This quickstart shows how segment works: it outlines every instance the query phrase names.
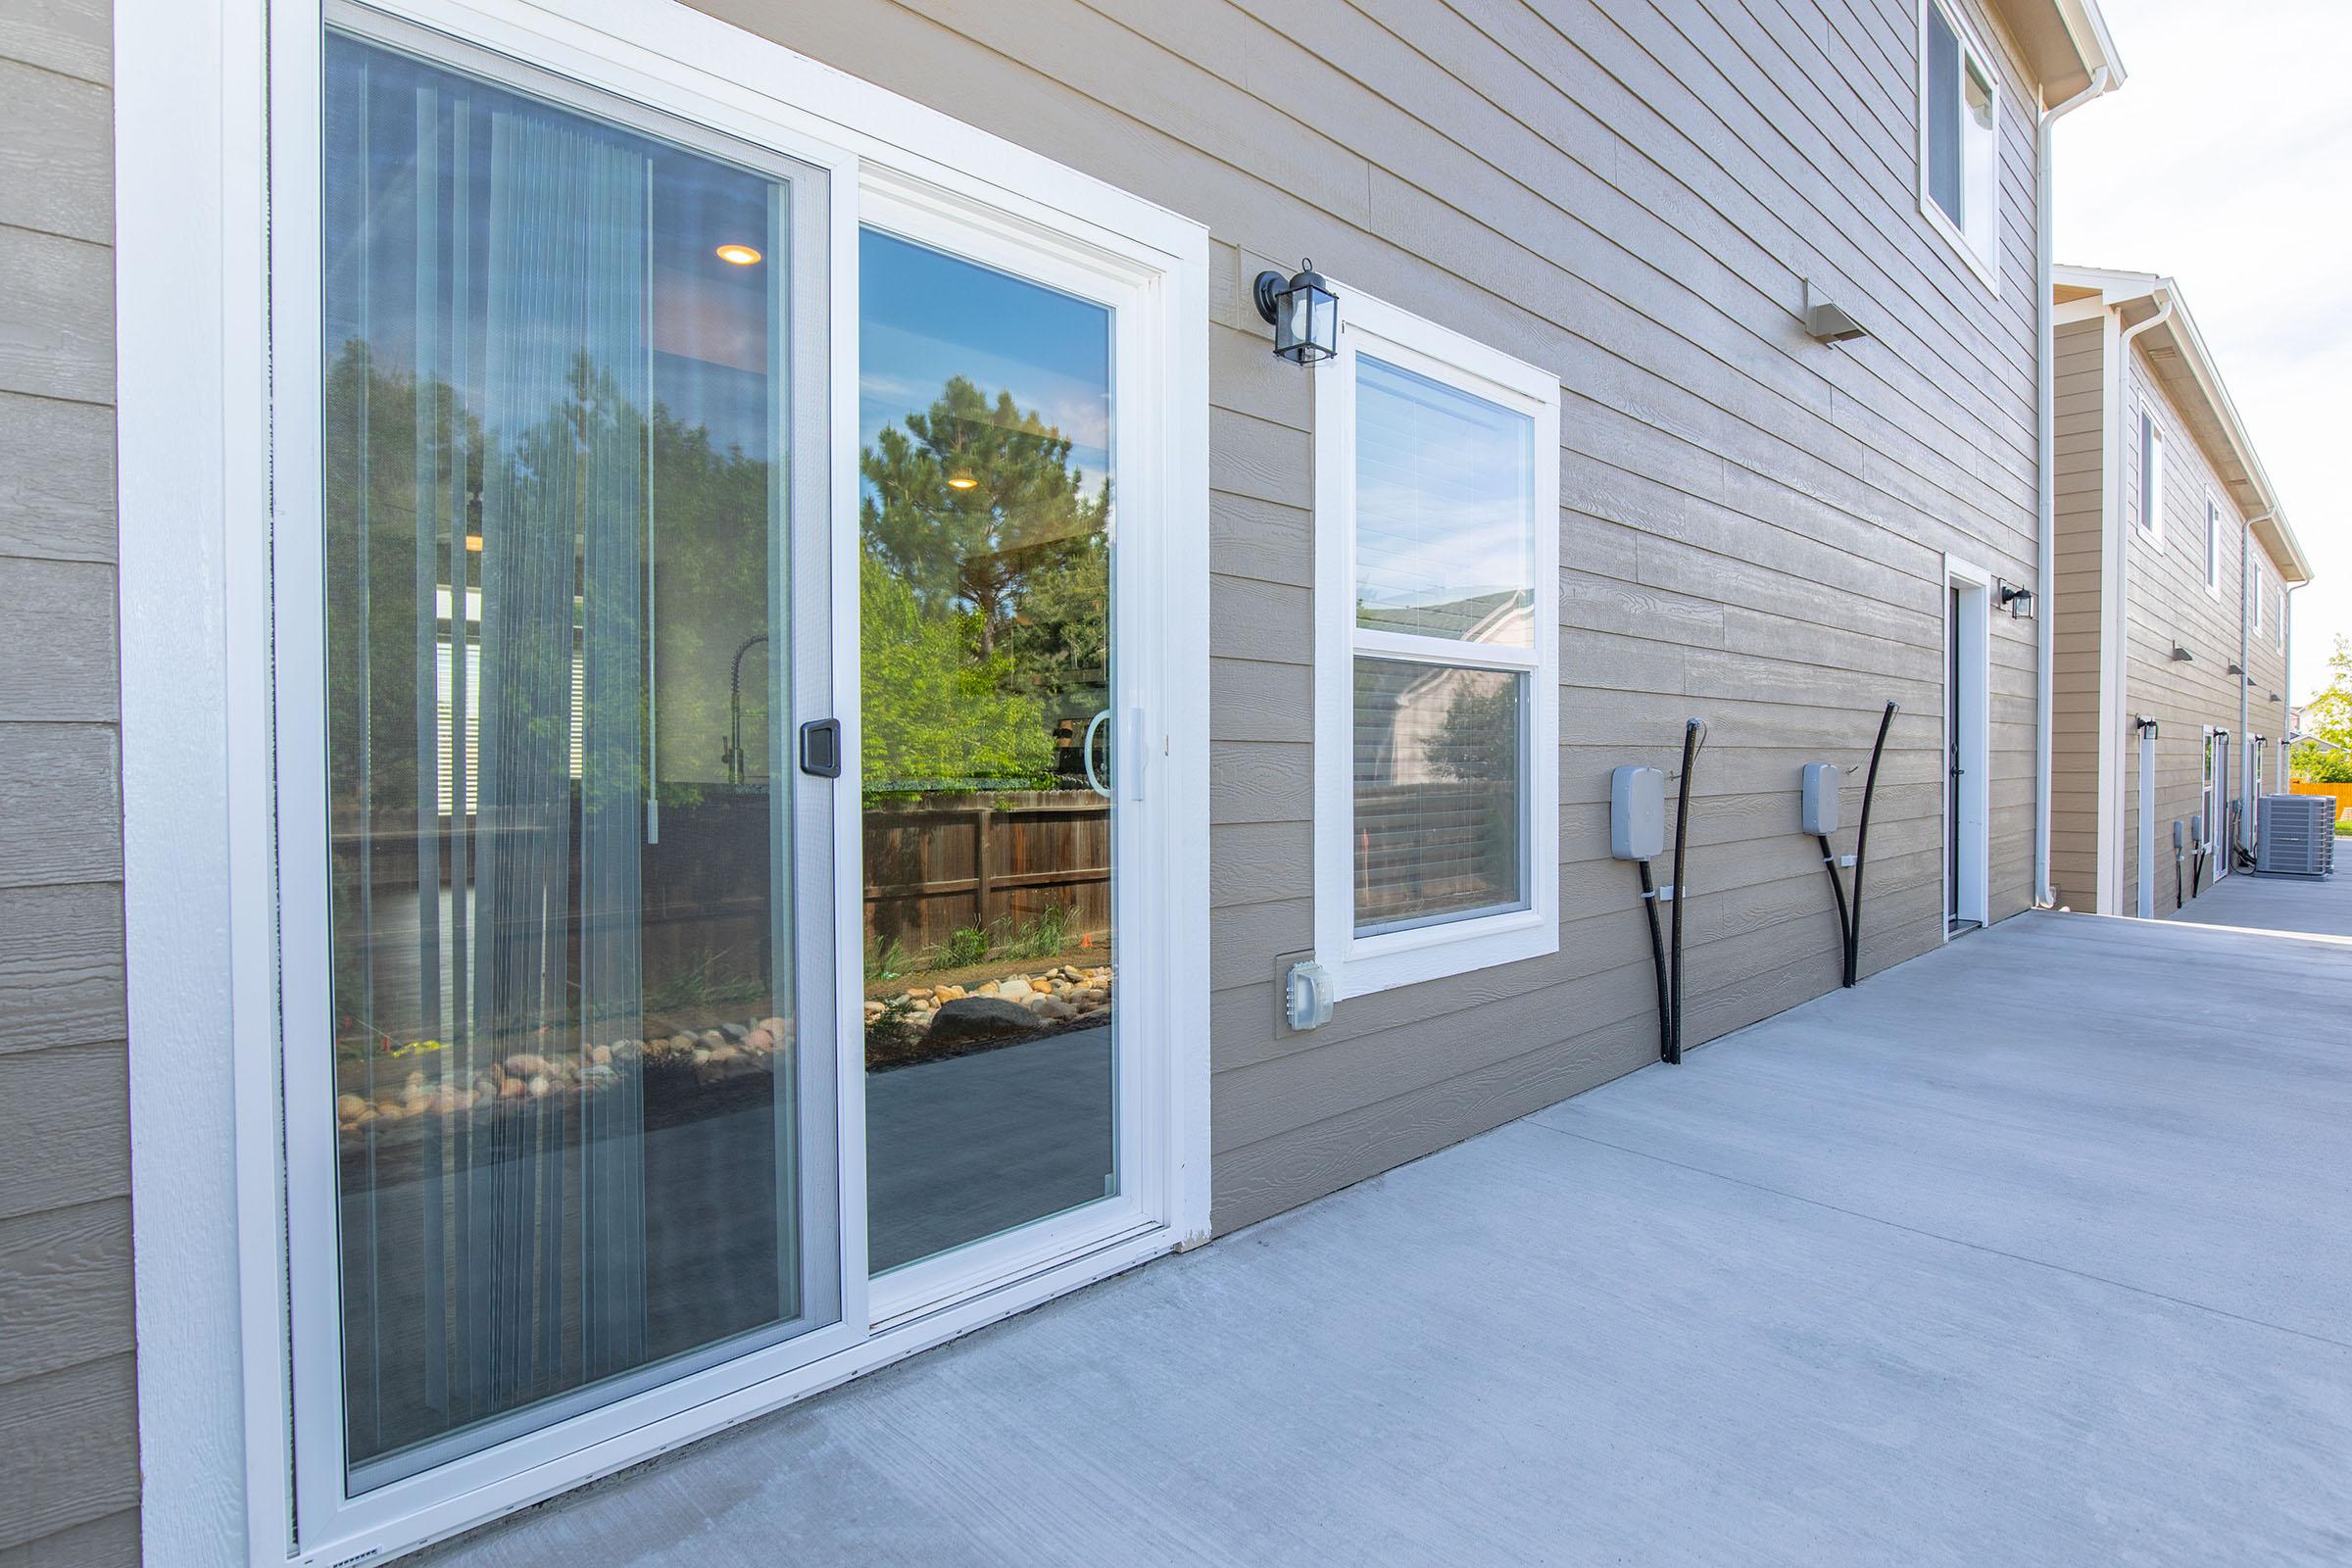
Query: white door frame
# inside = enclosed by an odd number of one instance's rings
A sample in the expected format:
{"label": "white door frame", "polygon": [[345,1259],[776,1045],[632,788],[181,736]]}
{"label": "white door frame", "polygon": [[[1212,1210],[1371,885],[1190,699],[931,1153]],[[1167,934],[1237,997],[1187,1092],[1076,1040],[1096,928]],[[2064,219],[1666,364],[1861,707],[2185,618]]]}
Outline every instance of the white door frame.
{"label": "white door frame", "polygon": [[2206,835],[2209,884],[2217,882],[2230,874],[2228,813],[2231,799],[2233,736],[2228,728],[2216,725],[2213,729],[2215,769],[2212,794],[2212,808],[2207,814]]}
{"label": "white door frame", "polygon": [[[1124,566],[1150,582],[1126,747],[1153,809],[1127,866],[1162,911],[1155,930],[1121,933],[1138,981],[1121,1003],[1162,1022],[1168,1047],[1152,1064],[1151,1227],[988,1282],[806,1364],[763,1376],[753,1358],[612,1404],[471,1490],[410,1498],[397,1514],[305,1515],[298,1543],[286,1276],[275,798],[266,760],[272,751],[270,315],[316,309],[316,269],[270,269],[271,225],[300,221],[316,191],[270,191],[270,103],[277,103],[280,154],[316,110],[317,0],[119,0],[115,10],[118,350],[125,907],[143,1532],[148,1562],[330,1563],[390,1554],[472,1526],[1208,1235],[1207,802],[1207,234],[1200,225],[669,0],[398,0],[385,8],[496,52],[834,172],[833,371],[837,559],[855,560],[856,191],[890,178],[967,203],[976,220],[1149,273],[1149,327],[1132,366],[1144,451],[1121,451]],[[857,809],[836,810],[838,908],[861,904]],[[837,942],[845,1062],[862,977],[858,943]],[[836,688],[848,755],[839,799],[856,802],[857,665]],[[843,1078],[845,1147],[862,1127],[862,1057]]]}
{"label": "white door frame", "polygon": [[[1947,685],[1956,666],[1960,676],[1958,700],[1947,690],[1942,708],[1945,767],[1955,756],[1962,772],[1956,791],[1946,777],[1940,805],[1947,941],[1953,920],[1989,925],[1988,775],[1988,703],[1991,572],[1946,554],[1944,561],[1943,585],[1944,611],[1943,678]],[[1953,820],[1952,800],[1958,798],[1958,821]],[[1956,707],[1958,733],[1950,732]],[[1956,613],[1951,603],[1955,590],[1958,597]],[[1955,862],[1957,886],[1950,885]]]}

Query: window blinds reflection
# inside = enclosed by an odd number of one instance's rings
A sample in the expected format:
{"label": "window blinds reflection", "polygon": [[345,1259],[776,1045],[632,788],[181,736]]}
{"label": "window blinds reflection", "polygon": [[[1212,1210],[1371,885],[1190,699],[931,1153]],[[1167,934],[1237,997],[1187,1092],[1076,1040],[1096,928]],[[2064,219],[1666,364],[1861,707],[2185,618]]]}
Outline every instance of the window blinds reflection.
{"label": "window blinds reflection", "polygon": [[[765,633],[781,559],[781,391],[765,366],[788,247],[777,182],[347,37],[329,35],[326,59],[324,370],[328,781],[345,1428],[354,1490],[368,1489],[790,1331],[815,1311],[800,1260],[789,860],[771,849],[791,809],[788,781],[730,788],[717,751],[728,704],[726,660],[747,635]],[[710,231],[767,236],[767,266],[740,270],[707,260]],[[765,712],[790,638],[772,638],[770,659],[744,671]]]}
{"label": "window blinds reflection", "polygon": [[1356,930],[1359,935],[1524,906],[1519,839],[1524,674],[1358,656],[1354,665],[1353,777]]}

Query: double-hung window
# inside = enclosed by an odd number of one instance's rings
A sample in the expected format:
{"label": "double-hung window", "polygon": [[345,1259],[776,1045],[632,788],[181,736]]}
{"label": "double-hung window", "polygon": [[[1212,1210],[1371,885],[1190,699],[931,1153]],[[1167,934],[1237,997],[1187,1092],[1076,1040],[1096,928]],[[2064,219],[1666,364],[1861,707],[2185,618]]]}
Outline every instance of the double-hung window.
{"label": "double-hung window", "polygon": [[1997,288],[1999,163],[1998,138],[1999,85],[1990,58],[1953,7],[1940,0],[1922,0],[1921,164],[1921,207],[1932,222],[1945,233],[1988,285]]}
{"label": "double-hung window", "polygon": [[2163,432],[2152,412],[2143,407],[2140,418],[2140,506],[2138,525],[2151,541],[2160,545],[2163,538],[2165,441]]}
{"label": "double-hung window", "polygon": [[1343,998],[1557,951],[1557,552],[1559,408],[1556,375],[1351,291],[1338,358],[1317,374],[1316,951]]}
{"label": "double-hung window", "polygon": [[2205,496],[2204,518],[2204,584],[2209,595],[2217,599],[2221,596],[2223,523],[2220,503],[2209,493]]}
{"label": "double-hung window", "polygon": [[2253,568],[2249,593],[2251,604],[2251,633],[2259,637],[2264,629],[2264,601],[2268,591],[2267,583],[2259,566]]}

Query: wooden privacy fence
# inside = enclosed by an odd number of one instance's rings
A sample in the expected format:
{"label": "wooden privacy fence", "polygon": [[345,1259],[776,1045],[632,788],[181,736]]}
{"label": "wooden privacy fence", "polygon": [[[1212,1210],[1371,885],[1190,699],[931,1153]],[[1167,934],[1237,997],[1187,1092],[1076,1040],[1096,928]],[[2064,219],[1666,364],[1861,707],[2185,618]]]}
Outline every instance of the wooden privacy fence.
{"label": "wooden privacy fence", "polygon": [[2329,797],[2335,800],[2339,821],[2352,816],[2352,784],[2325,783],[2295,778],[2289,785],[2290,793]]}
{"label": "wooden privacy fence", "polygon": [[897,941],[911,958],[939,947],[960,929],[997,927],[991,939],[1017,932],[1023,921],[1056,908],[1065,909],[1071,933],[1107,931],[1110,923],[1110,802],[1089,790],[923,796],[910,801],[869,803],[863,816],[865,927],[869,942]]}

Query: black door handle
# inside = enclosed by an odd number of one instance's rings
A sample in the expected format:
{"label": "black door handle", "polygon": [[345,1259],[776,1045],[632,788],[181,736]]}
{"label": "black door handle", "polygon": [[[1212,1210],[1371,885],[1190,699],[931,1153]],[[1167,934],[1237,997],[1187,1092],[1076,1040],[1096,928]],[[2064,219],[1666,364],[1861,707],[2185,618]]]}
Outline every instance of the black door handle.
{"label": "black door handle", "polygon": [[806,722],[801,728],[801,770],[813,776],[839,779],[842,768],[841,722],[836,717]]}

